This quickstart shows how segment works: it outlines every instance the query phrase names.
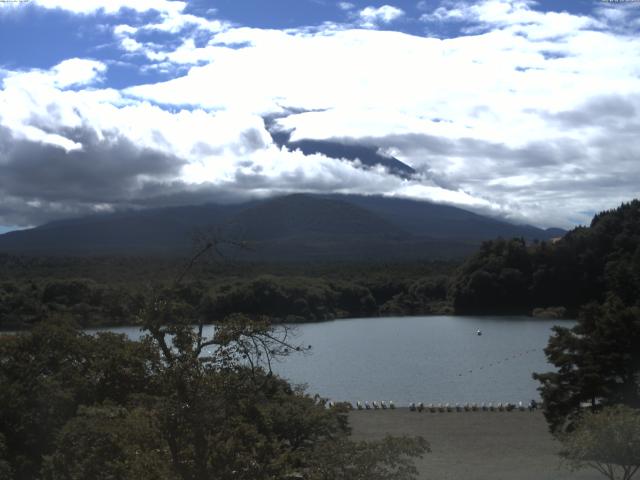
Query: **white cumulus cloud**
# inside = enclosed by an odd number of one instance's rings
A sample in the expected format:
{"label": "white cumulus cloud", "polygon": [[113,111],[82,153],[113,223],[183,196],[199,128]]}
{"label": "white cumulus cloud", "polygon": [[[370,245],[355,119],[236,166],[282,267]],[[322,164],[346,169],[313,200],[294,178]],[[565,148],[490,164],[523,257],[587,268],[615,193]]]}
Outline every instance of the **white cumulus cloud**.
{"label": "white cumulus cloud", "polygon": [[37,6],[48,9],[59,9],[78,14],[94,14],[98,12],[103,12],[107,14],[114,14],[119,12],[123,9],[133,10],[139,12],[156,11],[168,15],[174,15],[182,12],[186,7],[187,3],[183,1],[169,0],[137,0],[133,1],[119,0],[33,0],[33,3]]}
{"label": "white cumulus cloud", "polygon": [[405,13],[402,9],[388,5],[384,5],[377,8],[369,6],[359,12],[360,25],[367,28],[375,28],[380,25],[388,24],[404,15]]}

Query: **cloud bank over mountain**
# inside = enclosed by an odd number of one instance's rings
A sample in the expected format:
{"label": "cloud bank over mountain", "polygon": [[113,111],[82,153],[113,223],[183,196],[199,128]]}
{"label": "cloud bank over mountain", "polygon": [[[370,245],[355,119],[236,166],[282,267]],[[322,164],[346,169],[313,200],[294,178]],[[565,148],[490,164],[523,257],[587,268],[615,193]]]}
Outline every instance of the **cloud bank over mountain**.
{"label": "cloud bank over mountain", "polygon": [[[640,81],[639,7],[633,4],[601,4],[583,12],[546,10],[533,1],[511,0],[416,2],[374,5],[357,2],[320,2],[327,13],[311,23],[279,28],[238,21],[201,1],[191,3],[165,0],[107,1],[34,0],[28,4],[2,4],[0,22],[7,35],[39,19],[85,27],[81,38],[68,37],[68,48],[46,58],[20,54],[20,47],[0,56],[0,225],[31,225],[71,215],[134,206],[153,206],[247,199],[291,192],[384,194],[432,200],[543,226],[566,226],[587,221],[593,213],[636,196],[640,178]],[[330,140],[377,148],[412,167],[418,173],[404,179],[385,169],[278,145],[263,119],[276,116],[275,128],[291,132],[291,140]],[[44,46],[51,39],[34,38]]]}

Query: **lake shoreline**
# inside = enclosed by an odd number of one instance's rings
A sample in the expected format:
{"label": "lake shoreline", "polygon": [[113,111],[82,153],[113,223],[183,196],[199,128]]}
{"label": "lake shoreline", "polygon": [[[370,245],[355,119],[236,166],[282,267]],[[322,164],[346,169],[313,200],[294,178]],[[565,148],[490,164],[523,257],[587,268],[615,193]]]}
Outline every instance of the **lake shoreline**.
{"label": "lake shoreline", "polygon": [[[456,314],[435,313],[431,314],[399,315],[381,315],[373,317],[339,317],[321,320],[301,321],[289,321],[271,320],[272,325],[276,326],[283,325],[291,325],[296,326],[301,325],[324,324],[343,321],[367,319],[385,319],[396,318],[400,319],[419,318],[434,318],[441,317],[464,318],[472,317],[480,319],[487,318],[487,319],[504,317],[517,318],[531,320],[567,322],[575,322],[576,320],[572,318],[553,318],[523,314],[504,314],[506,313],[494,314],[487,313],[479,314]],[[135,324],[117,324],[110,324],[84,326],[78,325],[81,330],[94,330],[98,331],[122,328],[135,328],[140,326]],[[33,323],[30,327],[20,328],[0,328],[0,334],[26,332],[30,331],[38,323]],[[215,323],[204,323],[205,327],[215,326]]]}

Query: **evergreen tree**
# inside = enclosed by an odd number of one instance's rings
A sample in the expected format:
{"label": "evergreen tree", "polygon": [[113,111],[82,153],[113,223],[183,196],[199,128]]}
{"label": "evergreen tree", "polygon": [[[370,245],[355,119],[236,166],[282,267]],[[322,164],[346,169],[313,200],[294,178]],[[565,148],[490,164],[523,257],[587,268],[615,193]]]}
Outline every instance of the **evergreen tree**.
{"label": "evergreen tree", "polygon": [[587,404],[593,411],[605,405],[621,404],[640,408],[640,308],[625,306],[619,299],[613,298],[601,306],[593,304],[584,309],[576,326],[572,328],[556,327],[545,352],[550,362],[557,368],[556,372],[534,374],[534,378],[541,382],[540,392],[544,401],[545,415],[552,431],[556,433],[572,429],[576,420],[580,417],[583,405]]}

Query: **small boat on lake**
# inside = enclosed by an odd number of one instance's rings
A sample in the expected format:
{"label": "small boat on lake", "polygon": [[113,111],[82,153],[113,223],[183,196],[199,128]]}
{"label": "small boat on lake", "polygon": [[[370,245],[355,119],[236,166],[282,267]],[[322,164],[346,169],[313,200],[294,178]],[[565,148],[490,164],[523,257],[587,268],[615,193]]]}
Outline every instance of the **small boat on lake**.
{"label": "small boat on lake", "polygon": [[479,328],[476,333],[479,337],[480,336],[482,335],[482,332]]}

